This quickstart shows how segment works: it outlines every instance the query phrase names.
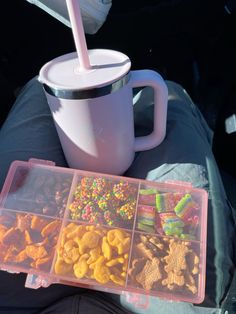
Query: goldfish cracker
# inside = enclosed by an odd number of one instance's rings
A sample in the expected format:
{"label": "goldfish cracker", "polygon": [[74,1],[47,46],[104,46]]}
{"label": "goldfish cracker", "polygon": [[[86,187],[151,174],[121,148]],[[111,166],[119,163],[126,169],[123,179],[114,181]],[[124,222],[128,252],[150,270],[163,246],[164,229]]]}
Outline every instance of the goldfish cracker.
{"label": "goldfish cracker", "polygon": [[72,270],[72,266],[73,268],[72,264],[68,264],[63,260],[59,258],[57,258],[54,268],[55,273],[59,275],[65,275],[71,272]]}
{"label": "goldfish cracker", "polygon": [[111,273],[110,278],[115,284],[121,285],[119,286],[124,286],[125,284],[125,280],[124,279],[112,274]]}
{"label": "goldfish cracker", "polygon": [[62,231],[61,243],[62,247],[68,239],[73,239],[75,237],[74,230],[76,233],[76,230],[78,226],[74,223],[71,223],[69,224],[65,227],[64,228]]}
{"label": "goldfish cracker", "polygon": [[76,225],[74,224],[73,228],[70,228],[66,234],[66,238],[69,239],[73,239],[77,237],[80,238],[84,235],[86,231],[86,227],[82,225]]}
{"label": "goldfish cracker", "polygon": [[77,243],[71,239],[69,241],[68,239],[66,243],[65,241],[64,247],[63,245],[65,251],[70,251],[71,249],[72,248],[76,246],[77,247],[78,247]]}
{"label": "goldfish cracker", "polygon": [[100,283],[102,284],[106,284],[110,279],[110,275],[111,275],[110,271],[108,267],[103,265],[104,264],[98,264],[95,266],[94,273],[94,279]]}
{"label": "goldfish cracker", "polygon": [[80,256],[79,248],[76,242],[72,240],[68,240],[64,245],[62,249],[62,257],[66,263],[71,264],[75,263],[79,258]]}
{"label": "goldfish cracker", "polygon": [[69,229],[71,230],[67,233],[67,238],[70,239],[74,239],[75,237],[82,238],[83,236],[87,231],[86,227],[82,225],[75,225],[73,229]]}
{"label": "goldfish cracker", "polygon": [[87,261],[89,257],[89,255],[90,254],[86,253],[82,255],[81,255],[79,259],[79,261],[84,260],[86,260]]}
{"label": "goldfish cracker", "polygon": [[108,243],[112,246],[117,248],[118,254],[122,254],[123,252],[123,248],[124,234],[121,230],[117,229],[113,229],[113,230],[108,231],[107,236]]}
{"label": "goldfish cracker", "polygon": [[96,232],[92,231],[87,231],[83,236],[81,239],[77,239],[77,244],[78,242],[80,254],[84,254],[87,248],[88,249],[92,249],[97,247],[99,243],[100,237]]}
{"label": "goldfish cracker", "polygon": [[88,254],[83,254],[85,255],[82,255],[79,259],[78,263],[74,264],[73,268],[74,272],[74,275],[79,279],[84,278],[87,273],[89,269],[87,262],[87,260],[89,256]]}
{"label": "goldfish cracker", "polygon": [[106,237],[103,237],[102,242],[102,252],[104,256],[107,260],[110,260],[112,257],[112,249],[110,245],[108,244],[107,239]]}
{"label": "goldfish cracker", "polygon": [[78,226],[74,223],[70,223],[64,228],[64,232],[65,230],[68,234],[71,230],[72,231]]}
{"label": "goldfish cracker", "polygon": [[114,259],[113,259],[107,262],[106,265],[106,266],[110,267],[114,266],[118,264],[123,264],[125,260],[123,257],[119,257]]}
{"label": "goldfish cracker", "polygon": [[128,252],[130,245],[130,236],[125,232],[119,229],[113,229],[108,231],[107,236],[108,243],[112,246],[117,248],[117,251],[119,255],[121,255],[127,252]]}
{"label": "goldfish cracker", "polygon": [[100,256],[101,252],[101,248],[99,246],[95,248],[90,250],[89,252],[90,256],[88,260],[87,261],[88,265],[89,264],[96,262],[101,255]]}
{"label": "goldfish cracker", "polygon": [[130,237],[128,237],[124,239],[123,242],[124,243],[120,243],[119,245],[117,245],[118,254],[121,255],[129,251],[130,245]]}
{"label": "goldfish cracker", "polygon": [[123,242],[124,238],[124,234],[122,230],[118,229],[111,229],[113,230],[109,230],[107,234],[107,237],[108,243],[112,246],[118,247],[116,246]]}
{"label": "goldfish cracker", "polygon": [[98,261],[94,261],[96,262],[90,264],[89,267],[91,269],[95,269],[96,266],[99,266],[103,264],[105,260],[105,257],[104,256],[100,256],[97,260]]}

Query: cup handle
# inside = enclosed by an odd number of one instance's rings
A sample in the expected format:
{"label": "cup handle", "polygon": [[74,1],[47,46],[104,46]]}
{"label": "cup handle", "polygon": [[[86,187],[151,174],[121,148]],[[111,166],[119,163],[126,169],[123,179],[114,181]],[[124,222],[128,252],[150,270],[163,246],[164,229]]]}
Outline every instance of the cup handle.
{"label": "cup handle", "polygon": [[135,152],[141,151],[148,150],[157,146],[162,142],[165,137],[166,133],[167,106],[168,102],[168,90],[166,85],[162,77],[156,72],[152,70],[136,70],[131,72],[131,77],[129,83],[131,88],[138,87],[144,87],[151,86],[154,90],[154,117],[153,132],[147,136],[135,137],[134,148]]}

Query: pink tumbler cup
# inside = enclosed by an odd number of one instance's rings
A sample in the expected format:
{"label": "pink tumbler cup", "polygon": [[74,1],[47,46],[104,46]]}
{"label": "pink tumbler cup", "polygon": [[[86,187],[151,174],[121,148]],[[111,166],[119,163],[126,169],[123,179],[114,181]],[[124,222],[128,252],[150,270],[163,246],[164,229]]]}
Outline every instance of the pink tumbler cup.
{"label": "pink tumbler cup", "polygon": [[[45,64],[41,69],[39,75],[39,80],[43,85],[47,99],[67,162],[70,167],[80,169],[117,175],[123,174],[130,166],[134,158],[135,152],[150,149],[160,144],[165,137],[168,93],[165,82],[157,72],[150,70],[130,70],[131,64],[130,59],[124,54],[117,51],[102,49],[88,50],[91,66],[89,70],[80,72],[78,68],[78,58],[77,53],[72,53],[61,56]],[[134,137],[133,98],[133,88],[151,86],[154,91],[154,126],[151,134],[141,137]]]}

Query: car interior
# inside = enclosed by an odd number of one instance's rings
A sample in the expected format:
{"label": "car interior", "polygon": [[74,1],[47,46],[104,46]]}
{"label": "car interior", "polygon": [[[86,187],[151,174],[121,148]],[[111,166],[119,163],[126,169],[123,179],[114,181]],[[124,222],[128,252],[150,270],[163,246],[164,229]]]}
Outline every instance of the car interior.
{"label": "car interior", "polygon": [[[236,62],[235,28],[236,24],[236,0],[167,0],[125,1],[113,1],[109,15],[105,23],[97,33],[92,35],[86,34],[88,49],[103,48],[118,50],[129,56],[131,60],[132,69],[138,69],[149,68],[157,71],[167,80],[171,80],[182,85],[194,102],[199,108],[213,132],[213,152],[220,170],[228,198],[233,207],[236,221],[236,152],[235,148],[236,140],[236,80],[235,76]],[[0,68],[1,97],[2,101],[0,120],[0,128],[4,122],[20,90],[30,79],[38,74],[41,67],[48,61],[58,56],[75,51],[75,47],[71,29],[42,10],[24,0],[6,1],[1,3],[0,17],[1,33]],[[141,20],[134,30],[133,25],[136,20]]]}
{"label": "car interior", "polygon": [[[209,125],[214,132],[213,149],[217,162],[222,172],[231,203],[235,205],[232,184],[236,176],[235,155],[236,127],[235,104],[235,87],[236,49],[233,29],[235,29],[236,1],[232,0],[203,1],[165,0],[154,1],[148,0],[144,5],[142,1],[128,2],[122,1],[114,2],[105,23],[97,33],[92,35],[86,34],[87,49],[100,48],[114,49],[129,55],[133,69],[147,68],[157,70],[166,80],[172,80],[182,85],[200,109]],[[0,119],[0,123],[3,123],[20,89],[29,79],[38,74],[39,70],[44,63],[58,56],[75,50],[71,29],[42,10],[24,0],[14,2],[13,10],[11,2],[5,1],[1,6],[1,32],[0,75],[2,90],[2,107]],[[131,23],[138,19],[142,20],[139,27],[133,29]]]}

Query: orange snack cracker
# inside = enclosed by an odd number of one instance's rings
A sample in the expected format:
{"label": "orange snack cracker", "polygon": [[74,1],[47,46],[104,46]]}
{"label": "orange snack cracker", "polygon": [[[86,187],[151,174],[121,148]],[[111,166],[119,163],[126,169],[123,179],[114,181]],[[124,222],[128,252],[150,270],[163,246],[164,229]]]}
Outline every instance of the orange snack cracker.
{"label": "orange snack cracker", "polygon": [[[127,272],[127,264],[129,253],[130,241],[131,237],[129,233],[120,229],[107,229],[102,227],[91,225],[85,226],[77,224],[69,224],[62,230],[62,234],[57,252],[57,257],[54,268],[55,274],[62,275],[73,276],[79,280],[86,279],[94,280],[101,284],[105,284],[109,283],[117,285],[124,286]],[[63,253],[67,247],[67,241],[68,235],[74,246],[78,255],[74,260],[70,259],[70,261]]]}
{"label": "orange snack cracker", "polygon": [[0,262],[17,265],[17,266],[28,269],[33,268],[45,270],[49,270],[52,262],[58,235],[58,230],[60,226],[60,222],[59,221],[33,215],[20,213],[7,213],[5,218],[4,213],[1,217],[6,225],[0,225],[0,248],[2,252],[4,249],[4,254],[0,254]]}

